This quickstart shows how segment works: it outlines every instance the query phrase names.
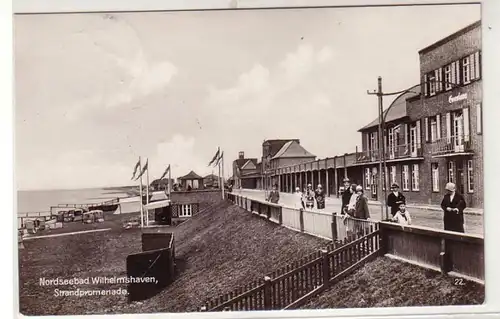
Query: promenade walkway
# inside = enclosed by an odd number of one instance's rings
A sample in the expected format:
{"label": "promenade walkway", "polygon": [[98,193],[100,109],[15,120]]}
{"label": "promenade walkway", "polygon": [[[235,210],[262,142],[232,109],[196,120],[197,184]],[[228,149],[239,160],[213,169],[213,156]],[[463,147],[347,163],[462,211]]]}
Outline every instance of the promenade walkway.
{"label": "promenade walkway", "polygon": [[[415,206],[409,205],[408,210],[412,216],[412,220],[414,225],[443,229],[443,214],[441,210],[436,207],[430,206]],[[465,229],[466,233],[483,235],[483,217],[481,213],[469,211],[465,216]],[[233,193],[250,198],[260,200],[265,200],[265,193],[263,190],[245,189],[234,189]],[[336,197],[326,197],[325,211],[330,212],[340,212],[341,208],[341,199]],[[296,202],[296,198],[293,194],[287,193],[280,193],[280,204],[287,207],[295,207]],[[381,210],[379,202],[370,201],[369,205],[370,211],[371,219],[377,221],[381,220]]]}

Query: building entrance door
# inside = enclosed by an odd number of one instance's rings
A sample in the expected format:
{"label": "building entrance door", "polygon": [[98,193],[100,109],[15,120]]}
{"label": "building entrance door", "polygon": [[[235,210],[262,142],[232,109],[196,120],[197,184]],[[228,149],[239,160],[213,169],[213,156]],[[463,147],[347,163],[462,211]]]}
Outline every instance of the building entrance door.
{"label": "building entrance door", "polygon": [[454,113],[453,120],[454,147],[454,151],[457,152],[463,152],[464,150],[464,134],[463,115],[460,113]]}

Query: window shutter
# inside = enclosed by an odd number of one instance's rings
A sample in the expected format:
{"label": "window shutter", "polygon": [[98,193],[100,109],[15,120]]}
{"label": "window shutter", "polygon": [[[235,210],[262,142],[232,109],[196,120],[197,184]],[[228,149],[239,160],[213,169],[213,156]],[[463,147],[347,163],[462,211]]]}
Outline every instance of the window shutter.
{"label": "window shutter", "polygon": [[429,131],[430,130],[429,123],[429,118],[427,117],[425,118],[424,119],[424,124],[425,138],[425,142],[429,142],[429,134],[430,136]]}
{"label": "window shutter", "polygon": [[471,54],[469,57],[469,61],[470,65],[469,69],[470,71],[470,80],[474,80],[476,78],[475,67],[475,54]]}
{"label": "window shutter", "polygon": [[468,107],[463,109],[464,127],[464,141],[468,142],[470,139],[470,126],[469,113],[469,109]]}
{"label": "window shutter", "polygon": [[428,78],[427,74],[424,74],[424,96],[428,96]]}
{"label": "window shutter", "polygon": [[441,121],[440,116],[441,118],[440,114],[437,114],[436,117],[436,123],[437,129],[436,128],[437,133],[437,136],[436,137],[438,140],[441,139]]}
{"label": "window shutter", "polygon": [[417,142],[416,140],[417,144],[417,148],[420,148],[421,146],[421,122],[419,119],[416,123],[416,128]]}
{"label": "window shutter", "polygon": [[443,90],[443,86],[442,79],[443,69],[441,68],[440,67],[437,71],[437,77],[436,77],[438,82],[437,85],[437,91],[440,92]]}
{"label": "window shutter", "polygon": [[[456,62],[452,62],[450,67],[451,73],[450,82],[454,84],[456,84]],[[452,87],[453,89],[453,86]]]}
{"label": "window shutter", "polygon": [[460,61],[456,61],[455,66],[455,84],[462,84],[461,79],[460,74],[461,76],[460,67]]}
{"label": "window shutter", "polygon": [[446,123],[446,131],[447,143],[451,143],[451,134],[452,136],[451,127],[451,115],[450,113],[446,113],[446,119],[445,117]]}
{"label": "window shutter", "polygon": [[477,133],[480,134],[482,133],[482,106],[481,104],[477,104],[476,107],[476,119]]}
{"label": "window shutter", "polygon": [[474,55],[474,61],[475,75],[475,79],[479,79],[481,75],[481,65],[480,60],[481,58],[480,53],[478,50]]}

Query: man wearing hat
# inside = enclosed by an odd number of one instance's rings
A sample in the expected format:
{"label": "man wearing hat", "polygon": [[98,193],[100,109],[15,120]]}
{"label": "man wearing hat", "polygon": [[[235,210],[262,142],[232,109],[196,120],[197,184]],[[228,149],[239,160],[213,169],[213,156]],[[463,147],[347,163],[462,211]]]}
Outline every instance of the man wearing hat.
{"label": "man wearing hat", "polygon": [[315,191],[315,197],[316,201],[317,209],[324,209],[325,207],[325,193],[323,189],[321,184],[319,184],[318,183],[317,188]]}
{"label": "man wearing hat", "polygon": [[441,204],[444,214],[444,230],[459,232],[464,233],[464,218],[463,213],[466,207],[466,202],[462,195],[456,192],[456,187],[454,183],[447,183],[445,187],[447,193],[445,194]]}
{"label": "man wearing hat", "polygon": [[391,208],[391,214],[393,218],[399,210],[399,202],[406,204],[406,200],[404,195],[403,194],[399,192],[399,186],[395,183],[394,182],[391,186],[391,193],[388,195],[386,205]]}
{"label": "man wearing hat", "polygon": [[352,191],[351,184],[349,178],[344,178],[343,182],[344,184],[344,191],[342,194],[342,214],[348,213],[347,212],[349,203],[354,192]]}

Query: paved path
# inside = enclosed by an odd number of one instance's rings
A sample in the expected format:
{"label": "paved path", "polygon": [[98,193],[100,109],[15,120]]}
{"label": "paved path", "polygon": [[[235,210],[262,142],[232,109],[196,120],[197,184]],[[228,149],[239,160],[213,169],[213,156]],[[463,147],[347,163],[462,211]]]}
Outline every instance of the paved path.
{"label": "paved path", "polygon": [[108,228],[104,229],[100,229],[92,230],[80,231],[64,233],[56,234],[49,235],[37,236],[24,237],[23,240],[28,240],[45,238],[56,237],[66,236],[71,235],[75,235],[89,233],[99,232],[111,230],[111,228]]}
{"label": "paved path", "polygon": [[[412,221],[414,225],[443,229],[443,213],[440,211],[417,208],[407,208],[412,217]],[[483,235],[483,215],[471,215],[465,214],[465,230],[467,233]],[[265,193],[261,190],[249,190],[245,189],[241,190],[237,189],[232,193],[259,200],[265,200]],[[329,212],[340,212],[341,204],[341,199],[334,197],[326,197],[325,210]],[[280,204],[290,207],[295,207],[296,198],[293,194],[285,193],[280,193]],[[381,220],[381,209],[380,204],[369,203],[371,219],[376,220]]]}

